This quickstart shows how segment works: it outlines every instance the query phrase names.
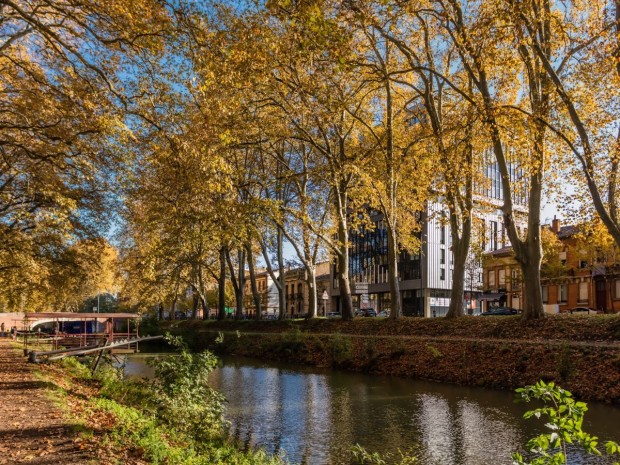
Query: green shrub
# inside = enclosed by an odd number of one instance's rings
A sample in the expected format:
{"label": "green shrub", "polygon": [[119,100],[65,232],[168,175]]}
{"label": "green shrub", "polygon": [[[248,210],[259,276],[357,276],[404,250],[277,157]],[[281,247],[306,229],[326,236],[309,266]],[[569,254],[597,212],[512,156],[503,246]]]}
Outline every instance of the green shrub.
{"label": "green shrub", "polygon": [[557,368],[558,373],[562,381],[566,381],[570,377],[574,371],[574,367],[573,362],[571,356],[571,350],[568,345],[564,344],[561,348],[558,355]]}
{"label": "green shrub", "polygon": [[376,354],[376,343],[375,339],[371,337],[372,338],[367,338],[365,341],[364,348],[367,359],[370,361],[374,359]]}
{"label": "green shrub", "polygon": [[[263,451],[242,452],[226,440],[226,423],[223,416],[224,408],[224,397],[207,385],[207,378],[218,362],[217,358],[208,352],[192,354],[181,339],[167,335],[168,341],[181,350],[178,354],[155,358],[151,363],[155,368],[155,377],[151,380],[124,380],[120,370],[104,364],[97,376],[103,397],[94,398],[91,403],[93,409],[112,415],[115,419],[115,424],[102,438],[103,443],[130,450],[156,464],[185,465],[282,465],[283,461],[278,457],[270,457]],[[87,379],[91,376],[88,368],[74,361],[65,362],[67,370],[81,379]]]}
{"label": "green shrub", "polygon": [[338,333],[334,333],[330,338],[331,354],[333,362],[337,363],[341,363],[347,360],[351,357],[352,353],[352,344],[350,338],[342,335]]}
{"label": "green shrub", "polygon": [[[549,429],[550,433],[544,433],[529,440],[526,448],[537,456],[530,462],[526,462],[519,452],[512,453],[513,465],[560,465],[568,463],[567,444],[577,444],[589,455],[602,455],[597,448],[598,438],[582,430],[583,418],[588,409],[586,403],[576,401],[572,398],[572,394],[551,382],[547,384],[542,380],[534,385],[527,386],[516,390],[518,400],[528,402],[535,399],[543,402],[544,406],[524,413],[524,418],[528,419],[534,417],[538,419],[544,418],[546,422],[545,426]],[[620,448],[617,443],[610,441],[606,443],[606,450],[609,455],[620,453]]]}
{"label": "green shrub", "polygon": [[171,343],[181,349],[179,353],[154,359],[155,376],[149,385],[152,395],[148,400],[152,400],[157,411],[157,416],[176,430],[193,438],[197,441],[207,441],[220,436],[225,431],[226,423],[223,418],[225,400],[223,395],[211,388],[208,384],[208,376],[218,364],[218,359],[211,352],[191,353],[179,339],[168,338]]}

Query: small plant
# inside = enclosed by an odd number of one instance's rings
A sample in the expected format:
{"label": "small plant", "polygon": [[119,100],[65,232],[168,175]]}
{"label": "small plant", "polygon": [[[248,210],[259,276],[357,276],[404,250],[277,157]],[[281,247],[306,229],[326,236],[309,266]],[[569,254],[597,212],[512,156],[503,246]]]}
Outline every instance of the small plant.
{"label": "small plant", "polygon": [[365,448],[358,444],[357,444],[351,448],[352,460],[352,465],[386,465],[388,462],[397,465],[414,465],[418,460],[413,456],[408,455],[399,450],[400,457],[400,461],[392,460],[393,454],[389,453],[382,455],[377,452],[372,453],[368,452]]}
{"label": "small plant", "polygon": [[371,453],[369,452],[359,444],[352,447],[353,464],[358,465],[384,465],[387,463],[378,452]]}
{"label": "small plant", "polygon": [[224,340],[224,334],[221,330],[220,332],[219,330],[218,335],[215,340],[215,343],[218,344],[223,344]]}
{"label": "small plant", "polygon": [[[517,400],[528,402],[534,399],[542,401],[545,406],[525,412],[524,418],[528,419],[534,417],[538,419],[542,417],[547,420],[546,426],[551,432],[531,438],[527,444],[527,449],[537,455],[531,462],[525,461],[522,455],[516,452],[512,454],[513,465],[557,465],[568,464],[568,444],[578,444],[589,455],[602,455],[597,448],[598,438],[582,430],[583,418],[588,409],[586,403],[574,400],[570,392],[550,382],[540,381],[536,384],[517,389]],[[606,443],[607,454],[612,455],[620,453],[620,448],[617,443],[610,441]]]}
{"label": "small plant", "polygon": [[368,338],[365,342],[365,352],[368,359],[370,360],[374,359],[374,358],[376,354],[376,343],[374,339],[372,338]]}
{"label": "small plant", "polygon": [[429,344],[427,344],[426,347],[429,351],[435,358],[439,358],[443,357],[443,355],[441,351],[435,347]]}
{"label": "small plant", "polygon": [[305,335],[301,332],[299,328],[296,327],[281,335],[281,340],[279,345],[278,350],[284,354],[284,356],[289,357],[298,355],[307,349],[306,344],[306,339]]}
{"label": "small plant", "polygon": [[351,342],[349,338],[345,337],[338,333],[336,333],[331,336],[331,341],[332,357],[333,361],[339,363],[344,361],[351,356],[352,352]]}
{"label": "small plant", "polygon": [[571,351],[568,345],[564,344],[561,349],[559,353],[557,369],[559,374],[562,381],[566,381],[570,377],[574,370],[573,363],[571,357]]}

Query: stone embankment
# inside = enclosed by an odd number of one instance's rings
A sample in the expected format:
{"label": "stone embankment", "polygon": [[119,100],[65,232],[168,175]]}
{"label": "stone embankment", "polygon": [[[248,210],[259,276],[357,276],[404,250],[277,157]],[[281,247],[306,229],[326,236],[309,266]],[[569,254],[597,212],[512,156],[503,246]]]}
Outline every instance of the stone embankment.
{"label": "stone embankment", "polygon": [[468,385],[510,389],[533,383],[540,379],[554,381],[572,392],[581,399],[620,404],[620,315],[580,316],[560,316],[526,322],[517,317],[468,317],[454,321],[442,319],[427,320],[406,318],[400,321],[370,318],[348,322],[333,320],[265,322],[243,321],[206,322],[198,321],[171,322],[162,328],[183,336],[195,350],[209,349],[219,353],[329,367],[373,374],[417,378]]}

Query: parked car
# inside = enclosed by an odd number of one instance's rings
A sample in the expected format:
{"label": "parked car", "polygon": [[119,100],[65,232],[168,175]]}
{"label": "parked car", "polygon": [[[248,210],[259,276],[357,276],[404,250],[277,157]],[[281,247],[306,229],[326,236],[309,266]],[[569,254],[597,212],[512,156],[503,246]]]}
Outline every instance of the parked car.
{"label": "parked car", "polygon": [[[187,320],[190,316],[191,318],[191,312],[176,311],[175,314],[175,319],[180,320]],[[188,314],[189,312],[189,316]]]}
{"label": "parked car", "polygon": [[367,309],[362,309],[358,310],[355,314],[356,316],[367,317],[376,317],[377,313],[375,309],[369,308]]}
{"label": "parked car", "polygon": [[390,315],[390,311],[386,310],[383,310],[377,314],[377,317],[389,317]]}
{"label": "parked car", "polygon": [[338,312],[328,312],[326,316],[328,319],[341,318],[341,314]]}
{"label": "parked car", "polygon": [[492,307],[487,310],[487,311],[480,314],[482,316],[497,316],[514,315],[518,314],[518,310],[508,307]]}
{"label": "parked car", "polygon": [[584,307],[576,307],[569,310],[569,313],[574,314],[572,313],[581,314],[596,314],[603,313],[603,312],[592,308]]}
{"label": "parked car", "polygon": [[264,321],[265,320],[269,320],[273,321],[278,319],[278,315],[274,314],[267,314],[263,316]]}

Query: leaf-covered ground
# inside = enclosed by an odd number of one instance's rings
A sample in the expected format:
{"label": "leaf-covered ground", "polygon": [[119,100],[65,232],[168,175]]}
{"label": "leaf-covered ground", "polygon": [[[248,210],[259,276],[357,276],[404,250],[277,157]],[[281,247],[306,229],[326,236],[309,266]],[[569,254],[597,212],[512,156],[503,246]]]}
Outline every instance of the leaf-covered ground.
{"label": "leaf-covered ground", "polygon": [[190,321],[170,322],[169,326],[177,326],[181,328],[190,328],[195,331],[206,330],[241,330],[267,332],[285,332],[297,327],[301,332],[318,333],[332,333],[387,336],[391,335],[491,339],[518,339],[534,341],[564,340],[569,341],[610,342],[620,341],[620,314],[613,315],[557,315],[534,321],[525,321],[518,317],[468,317],[452,320],[441,318],[430,319],[405,317],[397,321],[383,318],[356,318],[352,321],[345,322],[338,319],[318,319],[310,321],[299,320],[273,321]]}
{"label": "leaf-covered ground", "polygon": [[83,439],[77,431],[80,427],[68,420],[66,416],[48,397],[50,385],[46,382],[38,379],[35,375],[36,366],[27,363],[20,350],[15,348],[11,340],[7,338],[0,338],[0,464],[67,465],[83,465],[94,463],[92,450],[93,444]]}

